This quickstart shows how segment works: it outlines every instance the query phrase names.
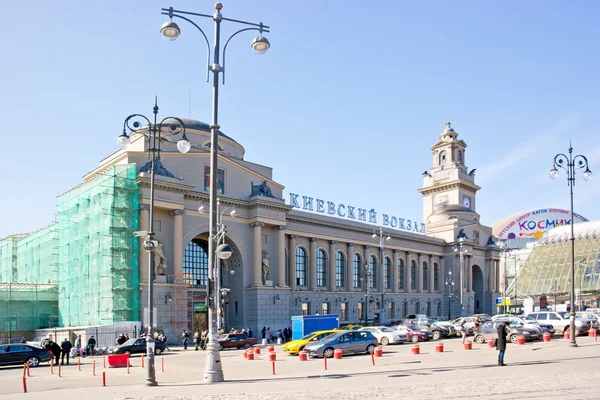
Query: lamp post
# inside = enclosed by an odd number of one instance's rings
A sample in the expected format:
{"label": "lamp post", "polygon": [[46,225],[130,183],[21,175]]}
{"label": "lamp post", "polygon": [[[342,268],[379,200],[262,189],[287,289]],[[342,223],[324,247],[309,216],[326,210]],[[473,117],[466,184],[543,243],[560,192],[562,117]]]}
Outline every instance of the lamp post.
{"label": "lamp post", "polygon": [[571,268],[570,273],[571,283],[570,300],[571,304],[570,317],[570,346],[577,347],[575,335],[575,292],[575,243],[574,230],[573,207],[573,188],[575,185],[575,179],[576,171],[586,168],[582,175],[584,180],[589,181],[592,177],[592,173],[589,168],[587,158],[582,155],[573,156],[573,149],[571,143],[568,150],[568,156],[561,153],[557,154],[554,158],[553,167],[550,171],[550,175],[551,179],[557,179],[559,175],[558,166],[567,172],[568,185],[570,189],[570,211],[571,227],[570,231],[571,249]]}
{"label": "lamp post", "polygon": [[[382,266],[381,271],[381,303],[379,321],[380,325],[383,325],[385,317],[384,314],[384,299],[387,280],[386,279],[386,267],[384,255],[384,246],[386,241],[390,241],[392,238],[388,235],[384,235],[382,227],[381,229],[380,227],[379,234],[373,232],[372,238],[376,238],[379,237],[379,248],[380,252],[379,259]],[[389,275],[387,278],[389,279]]]}
{"label": "lamp post", "polygon": [[554,281],[551,286],[551,290],[554,296],[554,311],[558,310],[557,309],[556,305],[557,303],[557,291],[559,287],[559,285],[557,281]]}
{"label": "lamp post", "polygon": [[364,308],[365,326],[369,325],[368,324],[368,305],[369,287],[371,275],[371,270],[370,272],[369,264],[365,264],[361,273],[362,277],[360,278],[363,283],[365,287],[365,299]]}
{"label": "lamp post", "polygon": [[[506,306],[506,301],[508,284],[507,271],[507,260],[513,249],[509,248],[507,240],[504,243],[499,251],[504,255],[504,280],[503,284],[502,305],[503,313],[505,314],[507,313]],[[516,264],[515,266],[515,272],[516,270]],[[516,280],[516,275],[515,278]]]}
{"label": "lamp post", "polygon": [[448,320],[452,319],[451,318],[451,305],[452,293],[454,285],[454,279],[452,273],[452,271],[449,271],[444,284],[448,286]]}
{"label": "lamp post", "polygon": [[469,253],[469,248],[462,246],[467,239],[465,234],[465,236],[458,238],[458,245],[455,245],[454,252],[459,255],[459,261],[460,269],[459,273],[460,299],[461,313],[461,317],[464,316],[464,305],[463,301],[464,291],[464,255]]}
{"label": "lamp post", "polygon": [[[161,26],[160,32],[167,40],[174,40],[182,33],[179,27],[172,19],[177,18],[187,21],[199,30],[203,37],[207,46],[208,55],[207,60],[207,82],[209,74],[213,73],[212,115],[210,149],[211,154],[210,161],[210,200],[209,209],[210,213],[209,226],[209,248],[208,261],[211,266],[215,264],[215,248],[217,232],[217,214],[216,209],[217,189],[216,184],[217,178],[218,152],[218,109],[219,75],[222,71],[224,84],[225,61],[226,49],[230,40],[239,33],[247,31],[259,31],[259,36],[254,39],[251,44],[253,51],[259,54],[265,53],[270,47],[269,41],[262,36],[263,32],[269,32],[269,26],[238,20],[223,17],[220,11],[223,7],[221,3],[216,3],[214,15],[210,15],[177,10],[172,7],[161,9],[161,13],[168,16],[169,20]],[[219,346],[217,340],[215,317],[216,309],[216,302],[212,301],[209,307],[209,342],[207,348],[208,352],[205,365],[204,382],[209,383],[223,382],[224,378],[219,353]],[[221,37],[221,24],[224,20],[230,22],[249,26],[235,32],[228,38],[223,47],[223,66],[220,65]],[[214,21],[213,55],[211,61],[211,48],[206,34],[198,25],[186,16],[209,18]],[[209,291],[211,282],[218,282],[213,274],[213,270],[209,267]],[[218,291],[213,294],[214,298],[218,297]]]}
{"label": "lamp post", "polygon": [[[144,237],[143,247],[148,253],[149,262],[148,269],[148,312],[146,345],[148,361],[147,377],[146,386],[156,386],[154,355],[155,344],[152,332],[154,321],[153,287],[155,274],[154,258],[153,254],[158,244],[154,237],[154,217],[155,177],[155,169],[160,163],[161,142],[165,141],[173,143],[169,138],[181,134],[181,138],[177,143],[178,150],[182,153],[187,153],[191,146],[186,137],[184,124],[182,120],[176,117],[167,117],[157,123],[158,108],[156,97],[153,109],[153,122],[142,114],[132,114],[125,119],[122,134],[117,138],[117,143],[122,150],[126,149],[132,137],[139,135],[145,137],[148,144],[148,154],[150,166],[150,194],[149,217],[149,227],[147,232],[141,231],[135,232],[136,237]],[[167,135],[163,135],[163,129],[167,131]]]}

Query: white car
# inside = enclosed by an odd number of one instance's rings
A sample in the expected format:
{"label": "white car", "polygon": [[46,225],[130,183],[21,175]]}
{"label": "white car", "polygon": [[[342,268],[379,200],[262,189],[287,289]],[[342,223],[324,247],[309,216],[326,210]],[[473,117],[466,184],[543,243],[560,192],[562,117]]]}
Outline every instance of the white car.
{"label": "white car", "polygon": [[376,326],[374,327],[364,327],[358,330],[361,331],[367,331],[372,333],[376,338],[378,342],[382,345],[395,344],[399,344],[408,341],[408,335],[395,331],[387,327],[383,326]]}

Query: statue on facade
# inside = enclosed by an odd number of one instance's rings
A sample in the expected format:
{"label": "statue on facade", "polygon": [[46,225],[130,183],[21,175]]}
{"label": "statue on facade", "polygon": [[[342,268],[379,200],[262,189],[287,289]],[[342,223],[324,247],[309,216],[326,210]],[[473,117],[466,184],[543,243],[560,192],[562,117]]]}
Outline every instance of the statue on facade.
{"label": "statue on facade", "polygon": [[262,262],[262,281],[263,285],[265,285],[267,280],[268,280],[270,268],[269,265],[269,261],[268,254],[264,252]]}
{"label": "statue on facade", "polygon": [[270,197],[274,198],[276,196],[273,195],[271,190],[267,184],[267,181],[262,181],[264,182],[258,185],[254,185],[252,181],[251,184],[251,193],[250,197],[255,196],[263,196]]}
{"label": "statue on facade", "polygon": [[167,269],[166,262],[166,258],[163,249],[163,245],[159,240],[158,243],[153,251],[155,275],[165,275],[166,267]]}

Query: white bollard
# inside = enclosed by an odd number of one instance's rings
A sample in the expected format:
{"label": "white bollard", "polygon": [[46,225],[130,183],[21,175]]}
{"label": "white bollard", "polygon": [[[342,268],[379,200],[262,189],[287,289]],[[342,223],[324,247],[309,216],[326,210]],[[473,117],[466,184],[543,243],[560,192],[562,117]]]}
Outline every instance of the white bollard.
{"label": "white bollard", "polygon": [[267,340],[268,339],[264,338],[262,340],[262,345],[265,346],[267,345]]}
{"label": "white bollard", "polygon": [[282,339],[280,338],[277,339],[277,344],[280,345],[282,344]]}

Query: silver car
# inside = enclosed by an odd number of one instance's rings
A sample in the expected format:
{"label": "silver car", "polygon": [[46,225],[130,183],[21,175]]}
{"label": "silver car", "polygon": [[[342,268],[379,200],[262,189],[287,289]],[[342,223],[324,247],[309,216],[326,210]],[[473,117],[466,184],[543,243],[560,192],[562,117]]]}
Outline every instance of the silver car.
{"label": "silver car", "polygon": [[373,353],[375,348],[378,344],[377,340],[370,331],[351,331],[349,332],[341,332],[330,335],[317,342],[311,343],[305,346],[304,350],[312,357],[323,357],[332,358],[335,350],[341,350],[344,355],[348,354],[367,353]]}

